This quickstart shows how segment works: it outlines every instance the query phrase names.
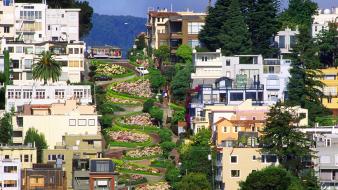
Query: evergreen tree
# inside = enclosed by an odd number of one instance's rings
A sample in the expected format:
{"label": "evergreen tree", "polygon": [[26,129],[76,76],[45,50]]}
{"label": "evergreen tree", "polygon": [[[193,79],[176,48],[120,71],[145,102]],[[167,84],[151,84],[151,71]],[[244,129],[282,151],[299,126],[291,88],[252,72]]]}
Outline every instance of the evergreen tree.
{"label": "evergreen tree", "polygon": [[222,47],[218,37],[221,32],[222,34],[222,28],[223,24],[222,23],[228,19],[229,19],[226,14],[229,6],[230,4],[230,0],[217,0],[214,7],[209,7],[208,15],[206,18],[205,26],[204,26],[199,35],[199,39],[202,43],[203,46],[207,47],[210,51],[214,51],[217,49]]}
{"label": "evergreen tree", "polygon": [[40,135],[37,130],[33,128],[30,128],[26,133],[25,139],[24,140],[24,144],[26,144],[30,143],[34,144],[37,149],[37,159],[38,163],[41,163],[42,161],[42,157],[43,149],[47,149],[47,143],[44,134],[40,133]]}
{"label": "evergreen tree", "polygon": [[292,61],[290,72],[291,77],[288,86],[288,104],[294,106],[299,105],[303,108],[308,109],[309,117],[310,124],[313,125],[317,116],[325,116],[331,112],[322,105],[321,98],[324,96],[321,90],[324,85],[319,79],[321,76],[320,71],[317,70],[321,66],[318,55],[318,47],[314,44],[314,40],[312,39],[310,27],[305,25],[306,26],[299,26],[299,35],[297,35],[297,43],[293,53],[291,57]]}
{"label": "evergreen tree", "polygon": [[266,126],[263,130],[260,140],[263,145],[262,152],[267,152],[271,154],[275,154],[278,158],[280,164],[285,168],[294,174],[298,176],[300,172],[303,168],[302,159],[311,156],[313,153],[310,147],[312,143],[307,137],[305,133],[300,132],[297,128],[297,124],[301,118],[295,115],[295,111],[279,102],[271,108],[268,114],[268,117],[266,121]]}
{"label": "evergreen tree", "polygon": [[231,2],[226,14],[226,15],[230,18],[225,20],[222,27],[222,31],[219,35],[219,40],[221,44],[222,50],[222,51],[225,55],[229,55],[248,54],[252,52],[252,44],[249,33],[247,24],[245,23],[245,19],[241,11],[239,0],[231,0]]}
{"label": "evergreen tree", "polygon": [[10,113],[6,113],[0,120],[0,143],[9,144],[13,141],[12,140],[13,129],[11,119],[12,121],[12,115]]}
{"label": "evergreen tree", "polygon": [[316,12],[318,8],[317,4],[311,0],[289,0],[289,5],[288,9],[281,14],[280,19],[284,28],[288,27],[292,28],[296,28],[297,26],[304,25],[308,25],[312,24],[312,16],[317,13]]}
{"label": "evergreen tree", "polygon": [[318,34],[317,39],[317,44],[320,49],[320,60],[322,64],[326,67],[337,67],[338,65],[338,29],[336,24],[335,23],[331,23],[330,22],[329,27],[327,30],[323,30]]}
{"label": "evergreen tree", "polygon": [[253,53],[257,54],[261,54],[266,57],[275,57],[279,50],[273,46],[273,39],[279,30],[280,26],[278,19],[278,11],[279,5],[278,0],[241,0],[242,7],[242,11],[246,18],[246,22],[249,28],[249,31],[251,35],[251,39],[253,46]]}

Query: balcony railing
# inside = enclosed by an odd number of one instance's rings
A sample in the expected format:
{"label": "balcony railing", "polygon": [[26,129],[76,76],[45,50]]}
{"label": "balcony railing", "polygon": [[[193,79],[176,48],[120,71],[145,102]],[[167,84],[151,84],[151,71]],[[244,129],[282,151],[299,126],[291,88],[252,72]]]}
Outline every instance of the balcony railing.
{"label": "balcony railing", "polygon": [[204,117],[193,117],[192,120],[194,123],[199,122],[207,122],[207,119]]}

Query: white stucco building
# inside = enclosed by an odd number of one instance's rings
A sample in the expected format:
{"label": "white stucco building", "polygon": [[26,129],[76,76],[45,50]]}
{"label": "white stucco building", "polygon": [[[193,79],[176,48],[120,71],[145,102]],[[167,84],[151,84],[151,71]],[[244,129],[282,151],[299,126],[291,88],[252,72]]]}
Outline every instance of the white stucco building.
{"label": "white stucco building", "polygon": [[320,31],[327,29],[329,23],[338,23],[338,7],[336,7],[336,8],[320,10],[318,10],[318,15],[314,15],[313,18],[312,33],[313,37],[316,37]]}
{"label": "white stucco building", "polygon": [[91,87],[87,85],[66,85],[62,84],[44,85],[39,85],[11,85],[7,86],[6,91],[6,103],[5,105],[7,113],[13,109],[16,111],[22,111],[24,105],[29,104],[44,104],[61,103],[65,103],[69,99],[77,99],[79,104],[86,105],[92,103]]}
{"label": "white stucco building", "polygon": [[275,37],[275,42],[277,45],[279,49],[281,54],[284,54],[291,53],[296,44],[296,35],[299,34],[298,30],[293,30],[289,28],[286,28],[286,29],[279,31]]}
{"label": "white stucco building", "polygon": [[[192,88],[201,87],[201,91],[204,95],[209,94],[216,97],[210,97],[210,101],[227,102],[227,104],[237,104],[250,97],[252,97],[261,103],[270,105],[275,103],[279,100],[284,100],[285,96],[287,95],[286,90],[288,79],[290,76],[289,72],[291,61],[284,59],[265,59],[260,55],[247,55],[223,56],[220,49],[215,52],[196,52],[194,49],[193,54],[193,59],[194,71],[191,75],[192,83]],[[235,97],[237,93],[241,93],[240,98]],[[250,91],[259,95],[248,94]],[[204,100],[207,97],[203,97]]]}
{"label": "white stucco building", "polygon": [[[32,81],[32,65],[38,61],[43,51],[49,51],[53,54],[53,58],[60,63],[62,67],[61,77],[58,79],[65,82],[69,80],[69,81],[73,83],[81,82],[81,74],[84,70],[84,64],[85,58],[84,54],[86,46],[84,42],[74,42],[70,43],[66,42],[48,42],[34,43],[12,42],[7,42],[3,38],[1,45],[1,51],[5,49],[9,51],[10,60],[11,60],[12,74],[11,78],[15,84],[32,84],[37,81]],[[41,80],[40,83],[44,83]]]}
{"label": "white stucco building", "polygon": [[0,159],[0,184],[1,190],[21,190],[21,165],[20,160],[2,159]]}
{"label": "white stucco building", "polygon": [[0,22],[0,36],[10,40],[20,40],[28,43],[50,41],[79,41],[79,15],[80,9],[54,9],[48,8],[48,5],[43,1],[40,3],[17,3],[13,0],[4,0],[0,2],[0,11],[2,11]]}

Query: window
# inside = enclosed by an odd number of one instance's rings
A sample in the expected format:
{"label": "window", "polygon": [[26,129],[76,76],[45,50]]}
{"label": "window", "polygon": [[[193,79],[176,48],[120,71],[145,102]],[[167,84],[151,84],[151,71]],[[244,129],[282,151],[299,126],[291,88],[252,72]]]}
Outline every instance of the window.
{"label": "window", "polygon": [[256,117],[254,116],[253,115],[252,120],[256,120]]}
{"label": "window", "polygon": [[252,160],[256,160],[256,156],[254,154],[252,157]]}
{"label": "window", "polygon": [[17,181],[15,180],[4,180],[3,187],[17,187]]}
{"label": "window", "polygon": [[51,26],[49,24],[48,26],[48,30],[51,30]]}
{"label": "window", "polygon": [[230,66],[231,61],[228,59],[226,61],[226,66]]}
{"label": "window", "polygon": [[262,155],[262,162],[265,163],[273,163],[277,162],[277,157],[274,155]]}
{"label": "window", "polygon": [[33,60],[31,59],[25,59],[24,61],[24,65],[25,69],[31,69],[33,64]]}
{"label": "window", "polygon": [[328,96],[330,97],[327,97],[328,103],[332,103],[332,97]]}
{"label": "window", "polygon": [[16,52],[17,53],[23,53],[23,47],[22,46],[18,46],[15,48]]}
{"label": "window", "polygon": [[200,44],[199,40],[188,40],[188,45],[193,48],[198,47],[196,46],[200,46]]}
{"label": "window", "polygon": [[243,93],[230,93],[230,101],[243,101]]}
{"label": "window", "polygon": [[64,99],[65,95],[65,90],[63,89],[56,89],[55,92],[55,98],[60,99]]}
{"label": "window", "polygon": [[8,89],[7,95],[8,99],[14,99],[14,89]]}
{"label": "window", "polygon": [[73,48],[69,48],[68,50],[69,54],[73,54]]}
{"label": "window", "polygon": [[88,121],[88,125],[91,126],[95,126],[95,119],[89,119]]}
{"label": "window", "polygon": [[76,119],[69,119],[69,126],[76,126]]}
{"label": "window", "polygon": [[160,22],[160,18],[157,18],[157,22]]}
{"label": "window", "polygon": [[4,33],[10,33],[10,27],[8,26],[4,26]]}
{"label": "window", "polygon": [[326,147],[330,147],[331,145],[331,139],[325,139],[325,143]]}
{"label": "window", "polygon": [[109,172],[109,162],[107,161],[96,161],[96,172]]}
{"label": "window", "polygon": [[29,155],[24,155],[24,162],[29,162]]}
{"label": "window", "polygon": [[236,132],[237,134],[238,130],[238,126],[235,126],[234,128],[234,132]]}
{"label": "window", "polygon": [[21,97],[21,90],[20,89],[16,89],[15,92],[15,99],[20,99]]}
{"label": "window", "polygon": [[291,37],[290,35],[290,48],[294,48],[296,44],[296,36],[292,35]]}
{"label": "window", "polygon": [[231,170],[231,177],[240,177],[240,170]]}
{"label": "window", "polygon": [[42,34],[39,34],[39,38],[42,38]]}
{"label": "window", "polygon": [[75,96],[73,97],[79,98],[83,98],[83,89],[74,89],[73,95]]}
{"label": "window", "polygon": [[7,173],[17,173],[17,166],[4,166],[4,172]]}
{"label": "window", "polygon": [[279,48],[285,48],[285,36],[279,36]]}
{"label": "window", "polygon": [[225,125],[223,128],[223,132],[226,133],[227,131],[227,127]]}
{"label": "window", "polygon": [[5,155],[5,159],[9,159],[9,155]]}
{"label": "window", "polygon": [[202,29],[204,25],[204,23],[195,22],[191,22],[189,23],[188,24],[188,34],[199,34],[199,33]]}
{"label": "window", "polygon": [[85,119],[78,119],[78,126],[86,126],[87,124],[87,120]]}
{"label": "window", "polygon": [[231,163],[237,163],[237,156],[231,156]]}
{"label": "window", "polygon": [[74,54],[79,54],[79,48],[74,48]]}
{"label": "window", "polygon": [[44,99],[45,97],[45,90],[43,89],[37,89],[36,92],[36,98],[39,99]]}

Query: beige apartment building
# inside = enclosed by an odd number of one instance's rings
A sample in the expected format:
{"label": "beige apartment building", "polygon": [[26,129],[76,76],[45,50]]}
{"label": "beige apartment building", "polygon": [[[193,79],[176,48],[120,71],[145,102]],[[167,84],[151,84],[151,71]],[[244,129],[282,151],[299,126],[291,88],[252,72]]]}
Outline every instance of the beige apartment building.
{"label": "beige apartment building", "polygon": [[[81,161],[90,159],[95,158],[101,158],[103,150],[102,141],[102,135],[66,135],[62,137],[62,143],[55,146],[54,149],[47,149],[43,151],[43,163],[47,163],[50,164],[55,163],[58,159],[62,160],[62,166],[64,171],[66,171],[67,179],[67,189],[74,189],[74,185],[79,186],[81,181],[76,179],[80,178],[81,179],[86,176],[86,173],[80,171],[80,176],[79,172],[75,172],[74,169],[77,165],[81,165]],[[87,177],[89,178],[89,173]]]}
{"label": "beige apartment building", "polygon": [[263,154],[260,152],[260,148],[250,147],[244,148],[230,147],[220,149],[217,155],[216,164],[216,189],[220,189],[235,190],[239,189],[239,181],[245,181],[247,176],[252,172],[257,171],[269,166],[274,165],[278,165],[278,161],[276,156],[267,154]]}
{"label": "beige apartment building", "polygon": [[26,133],[30,128],[35,128],[40,133],[44,134],[49,149],[54,149],[54,147],[62,143],[63,139],[62,137],[66,135],[95,135],[100,134],[100,126],[98,122],[98,116],[94,105],[81,105],[77,99],[65,100],[65,103],[39,104],[27,104],[23,106],[22,112],[18,112],[12,119],[13,123],[13,129],[14,133],[13,140],[13,144],[23,144]]}
{"label": "beige apartment building", "polygon": [[37,153],[36,148],[30,145],[26,146],[26,145],[15,146],[11,145],[4,145],[0,144],[0,160],[6,159],[13,160],[19,160],[21,163],[21,167],[22,169],[31,168],[34,166],[32,165],[37,163]]}

